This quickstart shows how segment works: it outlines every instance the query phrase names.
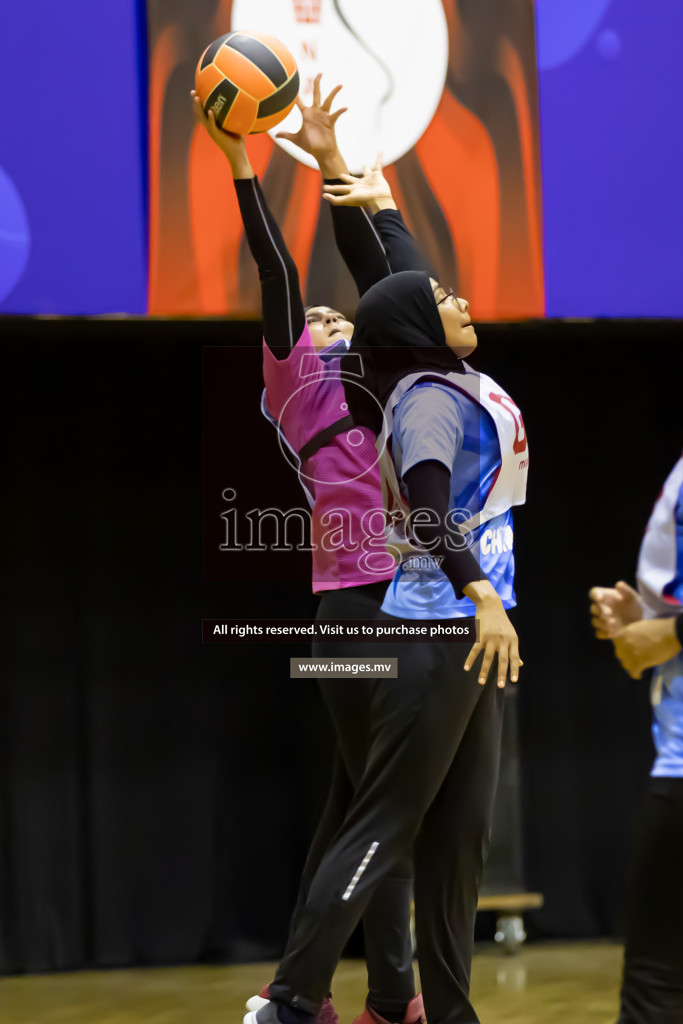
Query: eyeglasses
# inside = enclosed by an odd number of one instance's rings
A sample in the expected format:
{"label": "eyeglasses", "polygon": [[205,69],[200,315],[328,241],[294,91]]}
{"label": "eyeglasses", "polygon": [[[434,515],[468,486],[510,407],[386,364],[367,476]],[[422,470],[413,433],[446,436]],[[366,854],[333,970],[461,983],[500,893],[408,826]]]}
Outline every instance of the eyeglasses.
{"label": "eyeglasses", "polygon": [[442,298],[436,301],[437,306],[444,302],[447,298],[454,296],[454,290],[450,288]]}

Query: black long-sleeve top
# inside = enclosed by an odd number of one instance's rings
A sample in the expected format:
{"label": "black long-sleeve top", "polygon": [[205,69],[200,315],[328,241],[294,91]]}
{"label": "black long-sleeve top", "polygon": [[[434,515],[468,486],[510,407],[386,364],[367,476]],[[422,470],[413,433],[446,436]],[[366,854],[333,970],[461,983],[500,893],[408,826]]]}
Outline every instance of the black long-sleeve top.
{"label": "black long-sleeve top", "polygon": [[[257,265],[261,284],[263,333],[265,342],[278,359],[285,359],[300,338],[305,326],[305,312],[300,290],[298,271],[263,195],[258,178],[238,179],[234,182],[248,245]],[[391,273],[406,270],[424,270],[436,279],[436,274],[410,234],[398,210],[381,210],[372,217],[361,207],[331,207],[335,239],[340,253],[352,275],[361,296],[375,283]],[[446,518],[448,511],[450,475],[444,465],[434,461],[425,461],[413,467],[405,476],[410,508],[434,509],[438,525],[420,528],[420,540],[433,543],[432,552],[443,557],[442,567],[459,598],[463,596],[462,588],[471,582],[485,578],[475,558],[467,548],[453,552],[447,542]]]}
{"label": "black long-sleeve top", "polygon": [[[297,268],[287,248],[279,228],[266,203],[258,178],[238,179],[234,182],[248,245],[258,268],[262,294],[262,316],[265,342],[279,358],[285,358],[300,337],[306,322]],[[361,297],[373,284],[392,273],[408,269],[426,271],[435,278],[435,272],[415,243],[398,210],[382,210],[372,217],[361,207],[332,207],[333,228],[338,249],[353,277]]]}
{"label": "black long-sleeve top", "polygon": [[[287,248],[279,228],[267,205],[258,178],[238,179],[234,182],[248,245],[258,268],[262,294],[262,315],[264,339],[277,358],[284,359],[301,336],[306,321],[297,268]],[[351,272],[361,296],[373,284],[392,272],[382,241],[371,217],[360,207],[333,207],[332,212],[335,236],[341,255]],[[413,244],[406,228],[404,232]]]}

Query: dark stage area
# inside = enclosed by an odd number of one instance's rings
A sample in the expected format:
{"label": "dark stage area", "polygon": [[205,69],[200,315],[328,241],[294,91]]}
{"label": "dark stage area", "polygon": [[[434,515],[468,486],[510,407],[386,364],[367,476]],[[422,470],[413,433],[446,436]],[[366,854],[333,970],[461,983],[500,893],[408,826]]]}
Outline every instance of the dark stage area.
{"label": "dark stage area", "polygon": [[[203,579],[224,526],[217,511],[222,488],[234,487],[245,502],[276,498],[280,507],[305,504],[296,476],[280,455],[274,430],[260,415],[259,324],[225,320],[19,319],[3,319],[3,652],[0,685],[0,973],[76,968],[274,958],[281,948],[304,856],[325,792],[333,741],[314,682],[289,679],[289,657],[307,653],[306,645],[201,646],[201,618],[311,616],[308,555],[300,555],[293,575],[232,572],[225,561]],[[513,615],[524,663],[518,695],[522,781],[525,884],[545,895],[545,907],[528,915],[530,938],[619,936],[629,850],[652,756],[647,680],[633,681],[619,668],[609,644],[592,639],[587,596],[589,586],[633,579],[642,530],[666,475],[680,453],[680,322],[547,322],[481,326],[479,365],[509,392],[522,409],[530,443],[528,503],[515,514],[518,607]]]}

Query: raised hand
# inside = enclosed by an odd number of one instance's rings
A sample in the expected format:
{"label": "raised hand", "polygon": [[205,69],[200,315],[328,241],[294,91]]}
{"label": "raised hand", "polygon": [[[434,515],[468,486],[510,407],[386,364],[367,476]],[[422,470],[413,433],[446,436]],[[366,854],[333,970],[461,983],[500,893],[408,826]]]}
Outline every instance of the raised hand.
{"label": "raised hand", "polygon": [[302,127],[295,133],[281,131],[276,134],[276,138],[290,141],[315,158],[319,163],[329,157],[338,153],[335,126],[338,119],[349,108],[341,108],[335,112],[331,112],[332,103],[343,86],[337,85],[321,103],[321,76],[319,72],[314,81],[312,106],[306,106],[299,96],[295,101],[302,116]]}
{"label": "raised hand", "polygon": [[213,111],[209,110],[208,115],[204,112],[202,103],[197,93],[192,89],[191,94],[195,121],[205,129],[210,137],[228,159],[232,168],[234,177],[243,178],[254,177],[247,155],[244,136],[228,132],[217,125]]}
{"label": "raised hand", "polygon": [[643,615],[641,600],[637,592],[624,581],[618,581],[613,588],[593,587],[588,594],[592,602],[590,608],[592,623],[597,639],[612,639],[626,626],[641,619]]}
{"label": "raised hand", "polygon": [[357,177],[347,174],[338,175],[345,184],[333,185],[325,184],[323,188],[323,198],[335,206],[361,206],[374,203],[380,200],[392,200],[391,188],[382,173],[382,154],[379,153],[372,168],[364,165],[362,177]]}

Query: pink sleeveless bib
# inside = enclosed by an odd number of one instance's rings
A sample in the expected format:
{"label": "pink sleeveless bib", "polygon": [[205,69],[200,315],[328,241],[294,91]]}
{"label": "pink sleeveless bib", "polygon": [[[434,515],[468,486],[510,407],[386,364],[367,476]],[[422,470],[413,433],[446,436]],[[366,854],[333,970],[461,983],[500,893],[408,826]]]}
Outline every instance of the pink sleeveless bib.
{"label": "pink sleeveless bib", "polygon": [[263,412],[278,430],[288,458],[295,466],[312,510],[313,591],[317,592],[391,580],[396,564],[386,550],[380,475],[374,435],[366,428],[351,427],[334,436],[303,463],[297,453],[318,434],[348,415],[339,359],[324,360],[317,354],[307,326],[286,360],[277,360],[264,343],[263,351],[264,395]]}

